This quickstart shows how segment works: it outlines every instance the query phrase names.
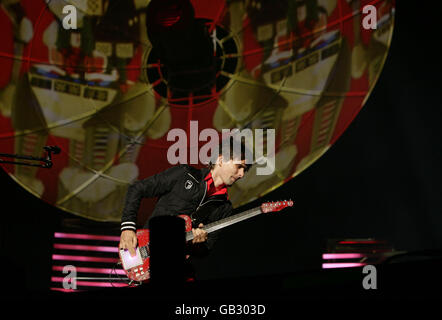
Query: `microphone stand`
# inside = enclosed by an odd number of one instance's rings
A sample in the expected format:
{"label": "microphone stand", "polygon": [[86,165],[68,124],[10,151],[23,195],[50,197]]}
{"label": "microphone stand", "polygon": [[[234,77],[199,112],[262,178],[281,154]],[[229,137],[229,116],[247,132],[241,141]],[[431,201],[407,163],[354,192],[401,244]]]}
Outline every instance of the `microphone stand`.
{"label": "microphone stand", "polygon": [[[46,157],[36,157],[23,155],[13,154],[0,153],[0,159],[0,164],[13,164],[31,166],[45,168],[51,168],[53,164],[52,161],[52,154],[58,154],[62,151],[59,147],[55,146],[46,146],[43,148],[46,152]],[[43,163],[34,163],[1,159],[2,158],[10,158],[24,160],[37,161]]]}

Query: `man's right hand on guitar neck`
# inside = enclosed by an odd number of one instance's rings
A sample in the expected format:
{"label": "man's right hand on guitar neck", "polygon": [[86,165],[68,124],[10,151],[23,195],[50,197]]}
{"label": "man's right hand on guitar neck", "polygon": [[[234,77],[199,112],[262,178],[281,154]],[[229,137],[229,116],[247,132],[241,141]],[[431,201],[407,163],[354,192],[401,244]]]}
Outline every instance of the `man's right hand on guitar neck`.
{"label": "man's right hand on guitar neck", "polygon": [[132,257],[136,255],[137,238],[136,233],[132,230],[125,230],[121,232],[119,248],[122,249],[127,249]]}

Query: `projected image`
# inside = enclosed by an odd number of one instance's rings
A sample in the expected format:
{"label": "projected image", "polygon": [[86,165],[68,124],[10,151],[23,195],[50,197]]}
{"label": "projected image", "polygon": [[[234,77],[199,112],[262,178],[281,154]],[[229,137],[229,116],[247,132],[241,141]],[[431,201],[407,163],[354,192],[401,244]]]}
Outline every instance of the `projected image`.
{"label": "projected image", "polygon": [[[256,175],[257,166],[228,192],[234,206],[245,204],[271,191],[302,172],[332,146],[360,111],[377,81],[387,56],[394,25],[394,1],[384,0],[191,0],[161,1],[133,0],[2,0],[0,8],[1,37],[0,54],[0,152],[41,157],[46,145],[56,145],[61,149],[50,170],[34,167],[3,164],[3,168],[20,186],[54,206],[79,216],[100,221],[119,221],[128,185],[133,181],[145,178],[172,166],[166,154],[173,142],[167,135],[172,129],[181,128],[190,135],[190,121],[197,121],[199,132],[210,127],[221,134],[223,129],[275,129],[275,163],[271,175]],[[140,219],[145,220],[152,205],[146,202],[141,209]],[[190,154],[196,151],[189,146],[188,164],[202,167],[204,163],[191,163]],[[252,143],[267,145],[264,137]],[[196,149],[206,142],[199,140]]]}

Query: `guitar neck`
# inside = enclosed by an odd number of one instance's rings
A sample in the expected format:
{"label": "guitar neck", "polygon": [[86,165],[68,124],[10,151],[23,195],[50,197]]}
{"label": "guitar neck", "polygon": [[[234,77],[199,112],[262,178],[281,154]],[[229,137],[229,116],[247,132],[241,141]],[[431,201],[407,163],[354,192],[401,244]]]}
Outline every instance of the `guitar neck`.
{"label": "guitar neck", "polygon": [[[262,213],[261,207],[257,207],[243,212],[223,219],[206,225],[202,228],[208,233],[210,233],[221,229],[231,225],[250,218],[258,215]],[[193,239],[193,233],[194,232],[190,231],[186,233],[186,241],[189,241]]]}

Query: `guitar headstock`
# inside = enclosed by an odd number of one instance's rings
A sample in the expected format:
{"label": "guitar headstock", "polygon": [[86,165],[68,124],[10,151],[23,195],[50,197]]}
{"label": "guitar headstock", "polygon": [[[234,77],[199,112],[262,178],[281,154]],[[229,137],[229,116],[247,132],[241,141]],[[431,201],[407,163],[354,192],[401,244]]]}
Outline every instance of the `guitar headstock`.
{"label": "guitar headstock", "polygon": [[291,200],[285,200],[281,201],[269,202],[264,203],[261,205],[261,209],[263,213],[274,212],[280,211],[285,208],[288,207],[292,207],[293,205],[293,201]]}

